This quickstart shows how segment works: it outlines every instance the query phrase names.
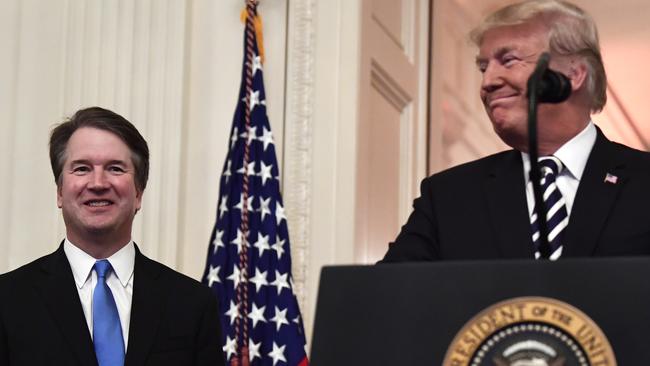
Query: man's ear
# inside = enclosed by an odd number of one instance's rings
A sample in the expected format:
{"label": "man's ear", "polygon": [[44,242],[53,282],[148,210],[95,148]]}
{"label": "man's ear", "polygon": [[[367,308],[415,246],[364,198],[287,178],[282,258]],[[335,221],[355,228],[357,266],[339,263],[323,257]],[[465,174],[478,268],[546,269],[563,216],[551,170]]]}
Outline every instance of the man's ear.
{"label": "man's ear", "polygon": [[62,208],[62,187],[61,189],[62,185],[57,183],[57,204],[58,208]]}
{"label": "man's ear", "polygon": [[141,208],[144,191],[136,187],[136,207],[135,212],[137,215],[137,213]]}
{"label": "man's ear", "polygon": [[569,72],[567,76],[571,83],[573,93],[580,89],[584,87],[586,82],[588,73],[587,66],[584,61],[573,59],[570,63],[569,68]]}

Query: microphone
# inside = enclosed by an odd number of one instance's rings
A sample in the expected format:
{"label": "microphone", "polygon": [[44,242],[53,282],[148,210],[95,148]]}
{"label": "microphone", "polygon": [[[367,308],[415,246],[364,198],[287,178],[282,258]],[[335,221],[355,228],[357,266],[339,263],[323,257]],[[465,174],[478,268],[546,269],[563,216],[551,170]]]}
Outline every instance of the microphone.
{"label": "microphone", "polygon": [[531,166],[530,175],[533,186],[533,190],[535,202],[535,210],[538,218],[539,240],[539,250],[542,258],[548,259],[551,254],[551,248],[548,241],[548,233],[547,212],[543,198],[543,194],[540,182],[541,180],[541,174],[538,163],[537,116],[538,103],[559,103],[564,101],[571,95],[571,85],[569,79],[564,75],[560,73],[549,69],[550,55],[548,52],[544,52],[540,56],[533,72],[527,82],[528,112],[528,125],[529,153]]}
{"label": "microphone", "polygon": [[539,82],[538,93],[539,102],[544,103],[560,103],[568,99],[571,93],[571,83],[567,76],[559,72],[550,69],[546,69],[543,74]]}
{"label": "microphone", "polygon": [[[571,95],[571,83],[567,76],[557,71],[554,71],[548,68],[550,57],[549,53],[543,52],[539,59],[535,70],[528,81],[529,97],[530,99],[530,90],[534,89],[538,103],[550,103],[554,104],[563,102]],[[536,84],[535,87],[531,88],[532,84]]]}

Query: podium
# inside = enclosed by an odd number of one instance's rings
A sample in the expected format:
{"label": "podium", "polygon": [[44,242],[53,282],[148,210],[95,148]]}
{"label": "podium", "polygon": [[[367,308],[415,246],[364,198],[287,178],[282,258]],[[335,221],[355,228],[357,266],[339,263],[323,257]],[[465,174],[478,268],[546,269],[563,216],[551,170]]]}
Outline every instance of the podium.
{"label": "podium", "polygon": [[[516,358],[555,357],[557,365],[650,365],[650,258],[586,258],[582,259],[562,259],[556,262],[526,260],[387,264],[371,266],[343,266],[325,267],[321,274],[311,350],[312,365],[508,365],[508,359]],[[609,343],[614,355],[607,355]]]}

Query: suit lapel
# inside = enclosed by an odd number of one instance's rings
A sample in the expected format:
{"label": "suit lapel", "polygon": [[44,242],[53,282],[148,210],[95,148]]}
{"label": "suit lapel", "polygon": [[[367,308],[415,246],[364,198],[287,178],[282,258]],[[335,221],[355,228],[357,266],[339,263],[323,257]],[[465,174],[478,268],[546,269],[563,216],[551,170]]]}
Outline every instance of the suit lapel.
{"label": "suit lapel", "polygon": [[47,257],[42,266],[42,276],[40,280],[35,281],[36,290],[42,295],[43,301],[50,312],[61,332],[63,337],[72,350],[80,365],[97,365],[92,342],[70,266],[61,245],[57,251]]}
{"label": "suit lapel", "polygon": [[491,169],[486,178],[485,185],[485,192],[487,200],[489,217],[495,232],[497,245],[503,258],[533,258],[533,251],[530,224],[526,200],[525,185],[522,162],[520,153],[516,151],[511,151]]}
{"label": "suit lapel", "polygon": [[[619,157],[613,144],[598,130],[596,142],[585,167],[576,195],[565,236],[566,242],[563,251],[563,257],[590,256],[594,251],[603,227],[620,191],[626,180],[626,172],[624,163]],[[616,182],[606,182],[605,178],[608,173],[616,177]]]}
{"label": "suit lapel", "polygon": [[162,267],[144,256],[140,252],[136,245],[136,253],[132,304],[128,343],[125,365],[143,365],[149,353],[160,322],[165,304],[166,298],[168,294],[160,277]]}

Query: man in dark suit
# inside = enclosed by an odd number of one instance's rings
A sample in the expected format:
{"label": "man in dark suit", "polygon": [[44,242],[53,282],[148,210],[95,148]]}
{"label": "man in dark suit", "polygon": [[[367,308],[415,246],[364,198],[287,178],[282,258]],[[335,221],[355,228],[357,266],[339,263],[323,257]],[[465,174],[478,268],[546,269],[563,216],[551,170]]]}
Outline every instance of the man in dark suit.
{"label": "man in dark suit", "polygon": [[595,23],[582,9],[561,0],[524,1],[505,7],[490,15],[470,34],[480,51],[475,61],[483,75],[480,96],[497,135],[513,149],[449,169],[425,179],[421,185],[421,196],[415,200],[413,212],[381,262],[515,258],[540,258],[539,230],[533,209],[535,204],[529,174],[526,83],[542,52],[551,52],[551,69],[564,73],[571,82],[571,96],[564,103],[540,105],[538,116],[539,154],[544,160],[554,162],[539,173],[544,177],[542,187],[548,200],[550,259],[564,257],[650,255],[650,223],[646,213],[650,203],[650,154],[609,141],[590,119],[591,113],[601,111],[606,101],[606,80]]}
{"label": "man in dark suit", "polygon": [[224,365],[216,297],[207,287],[144,256],[130,238],[134,216],[140,208],[148,176],[149,154],[147,143],[134,126],[121,116],[102,108],[94,107],[79,111],[69,120],[53,129],[50,140],[50,158],[57,187],[57,204],[61,208],[66,228],[66,238],[55,252],[0,277],[0,366],[75,365]]}

